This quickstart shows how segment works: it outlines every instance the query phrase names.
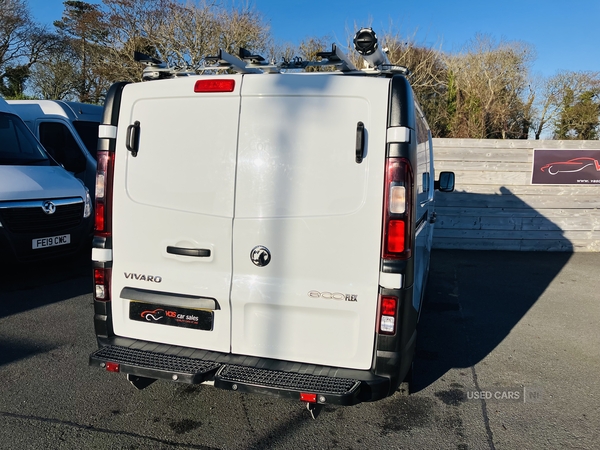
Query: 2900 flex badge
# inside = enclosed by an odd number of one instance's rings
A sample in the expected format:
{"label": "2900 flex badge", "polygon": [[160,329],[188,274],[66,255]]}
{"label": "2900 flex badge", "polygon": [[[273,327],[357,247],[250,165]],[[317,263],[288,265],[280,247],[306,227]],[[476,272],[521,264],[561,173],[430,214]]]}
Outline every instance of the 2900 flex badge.
{"label": "2900 flex badge", "polygon": [[129,318],[132,320],[156,324],[196,329],[210,331],[213,326],[213,311],[167,306],[163,306],[134,301],[130,301]]}

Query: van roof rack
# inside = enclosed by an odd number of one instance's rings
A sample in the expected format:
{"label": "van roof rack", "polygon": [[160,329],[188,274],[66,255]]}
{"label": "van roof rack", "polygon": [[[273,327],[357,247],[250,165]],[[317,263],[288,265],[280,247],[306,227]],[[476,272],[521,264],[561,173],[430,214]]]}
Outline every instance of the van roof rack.
{"label": "van roof rack", "polygon": [[260,55],[254,55],[244,48],[240,48],[237,56],[232,55],[221,49],[216,56],[209,56],[204,59],[206,64],[198,69],[201,72],[212,70],[219,70],[230,69],[240,73],[277,73],[287,70],[305,69],[309,67],[335,66],[342,72],[352,72],[359,73],[361,72],[339,48],[333,43],[332,48],[330,52],[319,52],[316,56],[320,59],[315,61],[305,61],[297,57],[289,61],[285,60],[279,63],[272,62],[268,62]]}
{"label": "van roof rack", "polygon": [[405,67],[391,64],[387,58],[378,47],[377,38],[371,28],[363,28],[357,34],[355,41],[355,48],[370,66],[359,70],[347,56],[336,44],[332,44],[331,51],[325,51],[317,53],[317,61],[306,61],[298,57],[276,63],[274,61],[268,62],[263,56],[254,54],[244,48],[240,48],[237,56],[232,55],[221,48],[215,56],[208,56],[204,58],[204,65],[194,68],[168,67],[164,62],[139,52],[134,52],[134,59],[145,64],[142,76],[143,81],[178,77],[213,71],[231,70],[242,74],[279,73],[292,70],[305,70],[310,67],[318,67],[333,66],[344,74],[361,75],[388,76],[399,73],[407,75],[411,72]]}

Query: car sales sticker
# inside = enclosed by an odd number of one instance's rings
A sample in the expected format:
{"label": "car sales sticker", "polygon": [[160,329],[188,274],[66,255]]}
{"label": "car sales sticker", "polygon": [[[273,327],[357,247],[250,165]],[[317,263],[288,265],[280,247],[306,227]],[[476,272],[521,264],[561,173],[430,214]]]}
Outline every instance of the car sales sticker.
{"label": "car sales sticker", "polygon": [[213,311],[169,306],[164,306],[134,301],[130,301],[129,316],[130,320],[140,321],[152,324],[158,324],[209,331],[213,328]]}

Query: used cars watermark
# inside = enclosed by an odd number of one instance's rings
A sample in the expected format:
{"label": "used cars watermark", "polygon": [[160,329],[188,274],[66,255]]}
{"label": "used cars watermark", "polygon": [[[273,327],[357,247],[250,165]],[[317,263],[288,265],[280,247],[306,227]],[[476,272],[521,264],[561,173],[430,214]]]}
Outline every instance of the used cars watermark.
{"label": "used cars watermark", "polygon": [[544,393],[543,388],[536,386],[522,386],[520,387],[504,387],[487,389],[471,390],[465,391],[465,400],[472,400],[476,401],[480,400],[491,401],[508,401],[522,403],[540,403],[544,401]]}

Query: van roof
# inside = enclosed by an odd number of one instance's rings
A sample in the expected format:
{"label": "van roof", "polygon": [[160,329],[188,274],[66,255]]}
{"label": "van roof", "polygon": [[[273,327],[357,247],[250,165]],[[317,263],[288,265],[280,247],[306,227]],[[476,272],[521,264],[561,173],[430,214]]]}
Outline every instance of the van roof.
{"label": "van roof", "polygon": [[15,113],[14,111],[6,101],[6,100],[1,97],[0,98],[0,112],[4,112]]}
{"label": "van roof", "polygon": [[72,121],[77,120],[101,121],[103,107],[98,105],[93,105],[75,102],[70,102],[59,100],[9,100],[8,104],[13,106],[24,120],[31,120],[41,116],[60,116]]}

